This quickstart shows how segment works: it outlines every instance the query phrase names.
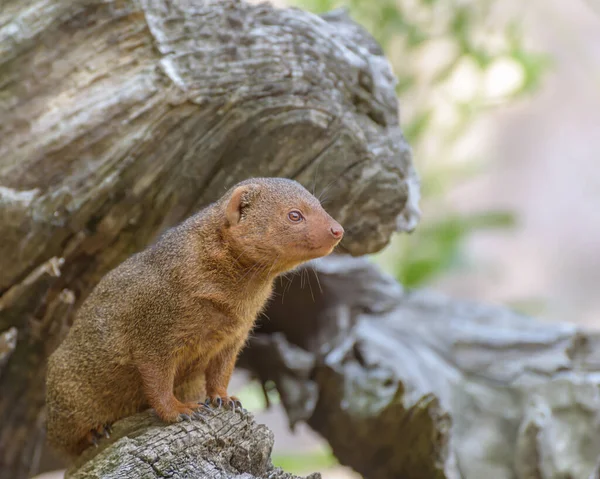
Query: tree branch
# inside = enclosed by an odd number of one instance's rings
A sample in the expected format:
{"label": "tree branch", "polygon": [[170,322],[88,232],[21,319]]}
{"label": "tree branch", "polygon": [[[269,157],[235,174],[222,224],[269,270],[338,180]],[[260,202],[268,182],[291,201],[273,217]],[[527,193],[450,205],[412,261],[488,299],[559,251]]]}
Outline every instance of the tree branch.
{"label": "tree branch", "polygon": [[[169,477],[192,477],[212,479],[250,479],[254,478],[275,479],[301,479],[272,466],[270,456],[274,441],[273,433],[265,426],[255,423],[251,414],[221,410],[212,414],[207,413],[207,419],[195,419],[166,426],[150,412],[142,413],[125,419],[114,424],[111,438],[99,440],[98,447],[87,449],[67,472],[66,479],[116,479],[126,477],[160,478]],[[320,473],[310,474],[306,479],[320,479]]]}
{"label": "tree branch", "polygon": [[[367,260],[330,256],[314,263],[322,293],[309,266],[293,282],[280,285],[279,294],[265,313],[269,320],[263,321],[241,362],[263,381],[274,380],[292,426],[302,419],[329,441],[337,458],[370,479],[389,478],[507,478],[559,477],[588,478],[600,459],[600,397],[600,336],[566,323],[545,323],[496,307],[456,300],[428,291],[407,291]],[[307,284],[307,276],[312,282],[312,292]]]}

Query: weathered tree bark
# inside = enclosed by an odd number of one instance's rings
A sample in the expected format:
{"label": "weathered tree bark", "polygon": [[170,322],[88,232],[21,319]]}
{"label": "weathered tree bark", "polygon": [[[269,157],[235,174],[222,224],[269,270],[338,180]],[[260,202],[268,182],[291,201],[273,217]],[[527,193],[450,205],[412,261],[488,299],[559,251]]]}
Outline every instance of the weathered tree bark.
{"label": "weathered tree bark", "polygon": [[408,292],[364,258],[330,257],[316,262],[291,281],[283,280],[278,288],[285,301],[274,300],[266,312],[267,318],[243,355],[241,364],[255,373],[263,383],[276,385],[292,425],[303,419],[328,440],[337,458],[370,479],[418,479],[453,478],[536,479],[565,478],[598,479],[600,452],[600,334],[591,334],[569,324],[543,323],[500,308],[454,300],[428,291]]}
{"label": "weathered tree bark", "polygon": [[[151,413],[145,413],[125,419],[114,424],[112,438],[100,440],[98,447],[87,449],[67,472],[66,479],[86,479],[157,478],[174,477],[178,478],[235,479],[301,479],[272,466],[270,455],[274,441],[273,434],[266,426],[255,423],[251,414],[221,410],[214,413],[207,419],[195,419],[189,422],[184,421],[167,427]],[[314,473],[305,479],[320,479],[320,474]]]}
{"label": "weathered tree bark", "polygon": [[325,207],[347,228],[343,248],[355,255],[373,252],[384,246],[394,230],[412,230],[418,218],[418,189],[409,151],[399,128],[393,74],[377,43],[341,13],[321,18],[298,10],[277,10],[267,5],[254,6],[231,0],[2,0],[0,15],[0,283],[0,478],[21,478],[35,472],[43,443],[45,361],[66,333],[75,312],[101,276],[132,253],[146,246],[161,232],[221,195],[227,186],[250,176],[283,176],[295,178],[322,197]]}

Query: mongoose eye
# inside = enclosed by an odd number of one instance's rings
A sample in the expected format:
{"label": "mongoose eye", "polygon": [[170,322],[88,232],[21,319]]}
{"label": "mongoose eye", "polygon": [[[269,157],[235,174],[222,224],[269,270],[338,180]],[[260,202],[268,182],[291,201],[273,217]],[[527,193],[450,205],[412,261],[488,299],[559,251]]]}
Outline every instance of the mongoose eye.
{"label": "mongoose eye", "polygon": [[297,223],[301,222],[304,218],[302,214],[298,211],[297,210],[293,210],[289,212],[288,215],[289,220],[295,223]]}

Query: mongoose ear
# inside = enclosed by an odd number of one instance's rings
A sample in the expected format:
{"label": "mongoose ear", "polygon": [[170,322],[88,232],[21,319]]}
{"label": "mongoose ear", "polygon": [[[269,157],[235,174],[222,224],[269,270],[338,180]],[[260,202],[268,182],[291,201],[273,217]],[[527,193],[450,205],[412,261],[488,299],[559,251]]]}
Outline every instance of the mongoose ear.
{"label": "mongoose ear", "polygon": [[238,186],[233,192],[226,207],[226,217],[230,225],[237,225],[243,217],[243,211],[246,207],[250,206],[256,197],[259,190],[258,185],[250,185]]}

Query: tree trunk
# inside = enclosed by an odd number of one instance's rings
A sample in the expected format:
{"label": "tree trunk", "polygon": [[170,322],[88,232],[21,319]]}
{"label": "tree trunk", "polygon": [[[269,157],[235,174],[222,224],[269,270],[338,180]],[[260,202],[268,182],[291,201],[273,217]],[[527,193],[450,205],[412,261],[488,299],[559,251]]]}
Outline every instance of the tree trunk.
{"label": "tree trunk", "polygon": [[393,231],[413,229],[418,219],[418,188],[408,147],[399,128],[393,74],[376,42],[341,12],[319,17],[295,9],[278,10],[264,4],[255,6],[232,0],[3,0],[0,16],[0,298],[0,478],[23,478],[37,471],[44,440],[44,380],[46,359],[65,335],[80,304],[103,275],[129,255],[151,243],[159,233],[220,196],[227,187],[249,176],[283,176],[297,179],[321,197],[328,211],[345,226],[347,233],[342,248],[356,256],[383,248]]}
{"label": "tree trunk", "polygon": [[[171,477],[181,478],[232,479],[301,479],[272,466],[270,455],[274,441],[273,433],[263,425],[256,424],[250,414],[221,410],[211,414],[205,419],[195,419],[166,426],[151,413],[141,413],[118,422],[114,425],[112,438],[100,440],[97,448],[87,449],[67,472],[66,479],[114,479],[138,477],[148,479]],[[305,479],[320,479],[320,474],[314,473]]]}
{"label": "tree trunk", "polygon": [[278,293],[286,299],[271,302],[264,321],[241,359],[241,365],[253,371],[263,383],[276,385],[292,426],[302,419],[329,441],[337,458],[369,479],[413,479],[462,478],[525,479],[599,479],[600,446],[600,335],[563,323],[543,323],[500,308],[450,299],[428,291],[407,291],[364,258],[327,257],[302,270],[298,278],[280,282]]}

